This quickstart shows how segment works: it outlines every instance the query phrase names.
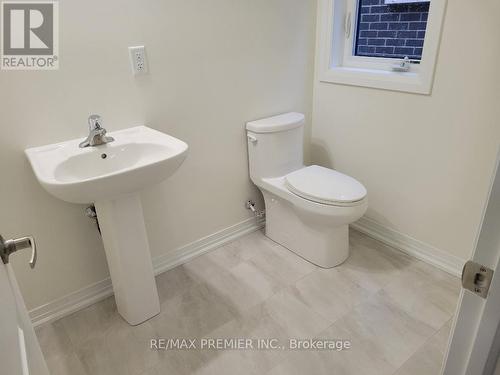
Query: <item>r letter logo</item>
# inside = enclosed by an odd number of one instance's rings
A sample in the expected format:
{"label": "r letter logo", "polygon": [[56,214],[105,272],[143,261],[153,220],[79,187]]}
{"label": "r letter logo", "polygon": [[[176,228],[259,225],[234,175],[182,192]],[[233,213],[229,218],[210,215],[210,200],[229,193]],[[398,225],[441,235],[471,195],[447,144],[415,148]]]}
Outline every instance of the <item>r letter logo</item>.
{"label": "r letter logo", "polygon": [[58,69],[58,1],[25,2],[21,1],[4,1],[1,5],[1,19],[2,23],[1,32],[1,69],[8,70],[51,70]]}

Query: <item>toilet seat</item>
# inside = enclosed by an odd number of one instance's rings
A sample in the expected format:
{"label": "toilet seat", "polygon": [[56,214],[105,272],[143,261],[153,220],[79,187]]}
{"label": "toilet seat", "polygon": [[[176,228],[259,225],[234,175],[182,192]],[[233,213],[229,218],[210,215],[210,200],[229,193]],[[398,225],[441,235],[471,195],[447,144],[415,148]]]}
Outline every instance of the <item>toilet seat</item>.
{"label": "toilet seat", "polygon": [[285,178],[285,184],[289,191],[303,198],[311,201],[328,205],[332,205],[343,206],[356,204],[356,202],[362,201],[366,196],[367,192],[364,186],[359,182],[353,178],[331,169],[314,165],[300,169],[289,174]]}

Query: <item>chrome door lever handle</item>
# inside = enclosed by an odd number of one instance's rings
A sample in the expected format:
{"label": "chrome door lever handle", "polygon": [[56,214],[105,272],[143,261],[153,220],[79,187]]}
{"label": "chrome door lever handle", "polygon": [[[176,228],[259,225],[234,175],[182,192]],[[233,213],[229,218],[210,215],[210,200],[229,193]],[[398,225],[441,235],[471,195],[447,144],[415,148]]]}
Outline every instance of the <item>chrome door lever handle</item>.
{"label": "chrome door lever handle", "polygon": [[30,268],[34,269],[36,264],[37,258],[37,248],[35,240],[33,236],[29,236],[24,238],[29,242],[29,247],[31,247],[31,255],[29,263],[30,267]]}
{"label": "chrome door lever handle", "polygon": [[33,236],[28,236],[15,239],[5,240],[0,235],[0,256],[4,264],[9,263],[9,256],[14,252],[28,248],[31,248],[32,254],[29,263],[31,268],[35,267],[37,259],[37,250],[36,243]]}

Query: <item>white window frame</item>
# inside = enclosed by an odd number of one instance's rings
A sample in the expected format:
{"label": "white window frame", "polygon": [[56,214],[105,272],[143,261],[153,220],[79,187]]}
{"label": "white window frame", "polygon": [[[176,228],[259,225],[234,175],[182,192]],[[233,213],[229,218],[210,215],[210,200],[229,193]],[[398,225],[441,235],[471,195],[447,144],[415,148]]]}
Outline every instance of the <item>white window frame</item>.
{"label": "white window frame", "polygon": [[434,72],[440,43],[442,27],[447,0],[431,0],[422,57],[419,64],[412,64],[409,72],[397,72],[392,70],[392,65],[400,63],[402,59],[354,56],[354,40],[356,36],[357,12],[356,8],[359,0],[318,0],[318,77],[321,82],[326,82],[424,94],[431,94]]}

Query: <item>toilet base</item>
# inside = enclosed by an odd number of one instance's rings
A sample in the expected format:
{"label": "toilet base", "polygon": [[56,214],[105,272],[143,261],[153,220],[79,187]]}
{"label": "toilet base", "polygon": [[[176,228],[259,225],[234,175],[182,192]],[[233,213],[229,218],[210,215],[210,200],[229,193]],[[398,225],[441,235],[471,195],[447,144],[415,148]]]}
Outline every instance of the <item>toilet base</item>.
{"label": "toilet base", "polygon": [[348,222],[342,223],[327,217],[310,215],[297,209],[293,204],[267,191],[263,191],[266,208],[266,236],[310,262],[323,268],[332,268],[344,262],[349,256]]}

